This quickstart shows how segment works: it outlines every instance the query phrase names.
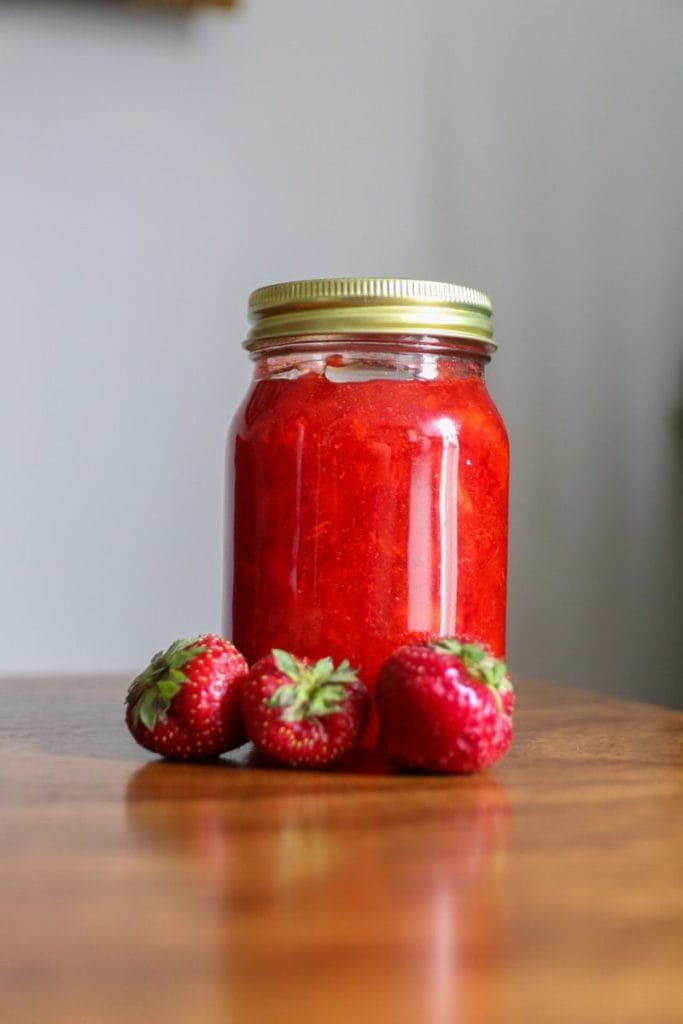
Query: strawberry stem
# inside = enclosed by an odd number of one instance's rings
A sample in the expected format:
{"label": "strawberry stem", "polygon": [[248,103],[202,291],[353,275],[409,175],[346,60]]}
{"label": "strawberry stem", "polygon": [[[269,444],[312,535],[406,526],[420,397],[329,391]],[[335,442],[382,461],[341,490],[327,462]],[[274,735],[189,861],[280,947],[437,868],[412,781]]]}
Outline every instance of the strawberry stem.
{"label": "strawberry stem", "polygon": [[472,678],[488,687],[494,694],[499,710],[503,710],[500,695],[512,690],[512,685],[505,662],[492,656],[482,645],[474,643],[464,643],[453,637],[444,637],[428,644],[433,650],[456,657],[461,662]]}
{"label": "strawberry stem", "polygon": [[277,688],[266,703],[266,707],[282,709],[281,718],[289,723],[340,712],[349,686],[358,682],[357,673],[345,659],[335,668],[333,660],[329,657],[323,658],[311,665],[280,649],[273,649],[272,653],[277,669],[290,680]]}
{"label": "strawberry stem", "polygon": [[188,680],[183,668],[196,657],[207,652],[207,648],[197,643],[198,638],[192,639],[178,639],[164,652],[156,652],[146,669],[135,678],[128,689],[125,702],[131,706],[133,722],[137,725],[141,721],[149,730],[153,730],[158,720],[164,720],[173,699]]}

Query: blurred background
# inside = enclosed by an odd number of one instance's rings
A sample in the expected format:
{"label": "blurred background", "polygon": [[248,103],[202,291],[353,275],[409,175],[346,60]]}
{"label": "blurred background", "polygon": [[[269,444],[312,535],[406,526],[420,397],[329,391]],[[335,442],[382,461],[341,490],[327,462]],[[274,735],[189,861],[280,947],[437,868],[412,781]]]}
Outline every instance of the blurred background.
{"label": "blurred background", "polygon": [[223,447],[227,423],[250,377],[249,361],[241,349],[248,292],[260,284],[306,276],[367,275],[434,278],[478,286],[492,295],[499,348],[489,371],[490,388],[508,424],[513,451],[508,658],[513,671],[683,706],[683,461],[673,427],[683,393],[683,4],[675,0],[423,0],[346,0],[243,0],[229,11],[133,10],[122,3],[6,0],[0,9],[0,336],[3,390],[0,405],[0,673],[130,671],[175,636],[220,627]]}

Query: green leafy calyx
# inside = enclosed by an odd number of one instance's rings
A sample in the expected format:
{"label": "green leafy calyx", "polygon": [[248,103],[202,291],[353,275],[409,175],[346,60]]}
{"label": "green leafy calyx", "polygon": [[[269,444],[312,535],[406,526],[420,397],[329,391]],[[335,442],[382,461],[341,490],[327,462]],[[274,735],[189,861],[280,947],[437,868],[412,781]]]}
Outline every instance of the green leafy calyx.
{"label": "green leafy calyx", "polygon": [[141,721],[146,728],[153,730],[157,722],[165,719],[173,699],[188,680],[183,668],[196,657],[207,652],[208,648],[197,643],[197,639],[185,639],[176,640],[166,651],[155,654],[147,668],[135,678],[127,693],[126,703],[131,706],[133,723],[137,725]]}
{"label": "green leafy calyx", "polygon": [[343,704],[350,685],[358,683],[357,671],[351,668],[348,661],[344,660],[335,668],[333,660],[329,657],[322,658],[310,666],[282,649],[273,649],[272,653],[276,666],[289,680],[276,689],[266,703],[269,708],[280,709],[282,721],[294,722],[344,711]]}
{"label": "green leafy calyx", "polygon": [[431,642],[428,646],[438,652],[457,657],[467,671],[470,677],[488,687],[495,695],[500,709],[500,695],[511,691],[513,688],[505,662],[490,655],[481,645],[474,643],[464,643],[455,638],[447,637]]}

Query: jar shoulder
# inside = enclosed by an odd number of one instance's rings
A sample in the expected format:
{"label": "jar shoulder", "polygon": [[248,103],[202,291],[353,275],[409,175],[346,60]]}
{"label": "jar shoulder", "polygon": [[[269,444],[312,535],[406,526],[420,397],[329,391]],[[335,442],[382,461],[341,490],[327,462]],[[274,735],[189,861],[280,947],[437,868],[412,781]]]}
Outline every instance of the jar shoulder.
{"label": "jar shoulder", "polygon": [[317,374],[307,374],[295,379],[268,379],[254,382],[233,418],[232,434],[248,440],[285,434],[292,430],[309,433],[359,434],[413,431],[425,436],[476,431],[496,434],[507,444],[504,422],[481,376],[455,380],[388,380],[380,379],[349,383],[334,383]]}

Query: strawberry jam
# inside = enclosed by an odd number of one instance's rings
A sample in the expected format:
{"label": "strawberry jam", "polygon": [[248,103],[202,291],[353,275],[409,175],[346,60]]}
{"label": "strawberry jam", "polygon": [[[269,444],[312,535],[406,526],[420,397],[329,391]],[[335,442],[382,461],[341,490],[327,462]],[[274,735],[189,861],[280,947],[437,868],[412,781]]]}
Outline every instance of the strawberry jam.
{"label": "strawberry jam", "polygon": [[330,334],[321,337],[280,339],[255,349],[255,380],[233,424],[228,446],[226,632],[251,664],[275,647],[314,659],[329,655],[337,662],[347,657],[371,690],[383,660],[400,644],[446,634],[486,644],[497,657],[505,655],[508,447],[504,425],[485,388],[484,369],[490,350],[475,338]]}

